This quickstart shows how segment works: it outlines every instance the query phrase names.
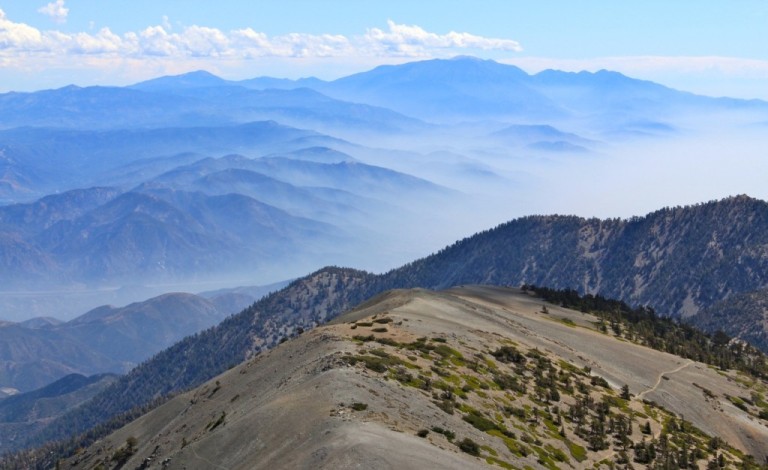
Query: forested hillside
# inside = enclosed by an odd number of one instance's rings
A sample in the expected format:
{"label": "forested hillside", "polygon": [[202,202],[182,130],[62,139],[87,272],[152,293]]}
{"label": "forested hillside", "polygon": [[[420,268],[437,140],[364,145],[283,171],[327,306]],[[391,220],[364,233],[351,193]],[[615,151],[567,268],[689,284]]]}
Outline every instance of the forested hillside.
{"label": "forested hillside", "polygon": [[721,301],[707,308],[698,315],[692,318],[693,324],[705,330],[711,331],[721,329],[729,335],[740,338],[760,348],[764,351],[768,351],[768,288],[756,291],[738,294]]}
{"label": "forested hillside", "polygon": [[581,293],[598,293],[610,298],[621,299],[632,305],[650,306],[662,315],[686,318],[734,294],[755,291],[768,285],[768,203],[744,195],[692,206],[661,209],[646,216],[629,219],[588,219],[572,216],[531,216],[517,219],[460,241],[435,254],[388,273],[377,280],[385,288],[415,286],[442,288],[459,284],[482,283],[518,286],[525,283],[556,288],[571,288]]}
{"label": "forested hillside", "polygon": [[30,445],[68,437],[91,428],[113,418],[106,428],[114,428],[137,416],[150,403],[158,403],[163,397],[196,386],[227,369],[260,352],[275,346],[281,341],[306,329],[323,323],[364,300],[365,284],[372,277],[368,273],[349,269],[327,268],[293,282],[285,288],[264,298],[238,314],[230,317],[217,326],[186,338],[136,367],[86,404],[54,421],[42,432],[29,440]]}
{"label": "forested hillside", "polygon": [[438,288],[463,284],[537,285],[593,293],[624,300],[628,305],[652,307],[658,315],[686,316],[735,294],[758,289],[768,277],[768,204],[742,196],[690,207],[667,209],[629,220],[602,220],[560,216],[537,216],[518,219],[458,242],[435,254],[380,276],[342,268],[326,268],[296,281],[213,328],[186,339],[145,362],[85,406],[51,424],[46,432],[31,439],[30,444],[65,437],[162,396],[192,387],[303,330],[321,324],[374,295],[390,289],[412,287]]}

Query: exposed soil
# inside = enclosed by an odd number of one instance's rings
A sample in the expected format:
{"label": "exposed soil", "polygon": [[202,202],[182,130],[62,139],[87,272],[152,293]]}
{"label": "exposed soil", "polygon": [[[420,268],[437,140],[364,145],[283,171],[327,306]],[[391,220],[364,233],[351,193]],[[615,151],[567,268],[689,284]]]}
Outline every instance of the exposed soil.
{"label": "exposed soil", "polygon": [[[723,374],[707,366],[627,342],[594,330],[595,317],[547,304],[548,313],[542,313],[542,302],[516,289],[470,286],[439,292],[416,290],[390,292],[343,316],[232,369],[199,388],[179,396],[68,460],[62,468],[92,469],[101,461],[114,468],[110,458],[133,435],[139,445],[123,468],[238,469],[312,468],[319,469],[487,468],[490,464],[537,468],[565,467],[586,468],[617,455],[612,447],[577,460],[574,449],[588,446],[568,428],[564,438],[543,425],[548,419],[529,415],[538,403],[527,395],[516,395],[484,385],[484,373],[507,365],[495,362],[489,352],[503,345],[514,345],[522,351],[541,351],[559,368],[577,371],[586,367],[609,383],[609,388],[594,392],[596,396],[613,396],[626,383],[634,396],[625,411],[644,416],[650,409],[641,399],[655,402],[708,433],[717,434],[736,447],[761,459],[768,454],[768,426],[732,405],[726,396],[749,396],[749,390],[731,373]],[[462,411],[449,414],[439,407],[439,390],[423,386],[422,376],[435,385],[448,379],[465,382],[466,397],[455,398]],[[483,431],[462,419],[473,408],[516,434],[514,441]],[[364,366],[357,358],[386,357],[398,363],[382,373]],[[442,346],[457,357],[442,360],[429,350],[413,351],[398,345],[409,344]],[[526,408],[528,415],[522,422],[498,413],[504,404]],[[481,446],[480,458],[461,451],[456,444],[466,437]],[[660,433],[662,419],[650,418],[654,436]],[[575,401],[565,394],[557,405],[563,407]],[[451,430],[456,436],[452,440],[433,429]],[[554,464],[550,457],[562,453],[564,461]],[[539,451],[515,452],[518,445]],[[642,419],[632,424],[637,437]],[[421,429],[429,431],[423,438],[416,435]],[[396,378],[396,374],[409,374],[410,379]],[[537,442],[519,441],[527,435]]]}

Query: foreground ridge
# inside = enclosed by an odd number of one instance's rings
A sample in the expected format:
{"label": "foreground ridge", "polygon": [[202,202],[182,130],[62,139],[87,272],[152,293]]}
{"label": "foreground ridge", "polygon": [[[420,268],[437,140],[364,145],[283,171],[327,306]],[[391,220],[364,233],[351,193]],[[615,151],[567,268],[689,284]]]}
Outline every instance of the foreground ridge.
{"label": "foreground ridge", "polygon": [[623,332],[601,331],[601,317],[549,304],[519,289],[468,285],[443,291],[405,290],[384,293],[325,326],[304,333],[179,396],[59,464],[61,468],[211,468],[211,461],[219,468],[483,468],[491,465],[506,468],[580,468],[631,465],[637,468],[683,468],[712,465],[756,467],[767,455],[768,429],[754,411],[764,405],[766,382],[744,373],[720,370],[630,342]]}

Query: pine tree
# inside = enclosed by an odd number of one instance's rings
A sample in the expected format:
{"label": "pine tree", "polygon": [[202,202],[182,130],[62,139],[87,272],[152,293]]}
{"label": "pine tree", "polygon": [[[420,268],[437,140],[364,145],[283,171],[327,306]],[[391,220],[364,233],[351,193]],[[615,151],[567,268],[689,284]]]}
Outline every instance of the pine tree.
{"label": "pine tree", "polygon": [[621,389],[621,393],[620,397],[625,400],[630,400],[631,396],[628,385],[626,384],[624,385],[623,385]]}

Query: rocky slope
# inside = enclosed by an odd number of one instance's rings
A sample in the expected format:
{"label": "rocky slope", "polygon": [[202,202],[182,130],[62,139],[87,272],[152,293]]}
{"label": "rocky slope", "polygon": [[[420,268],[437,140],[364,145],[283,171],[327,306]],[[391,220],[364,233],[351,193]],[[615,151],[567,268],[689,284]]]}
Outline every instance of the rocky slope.
{"label": "rocky slope", "polygon": [[516,289],[472,286],[437,292],[414,290],[389,292],[338,318],[333,324],[310,331],[238,366],[167,403],[61,463],[60,468],[225,468],[232,469],[281,468],[527,468],[598,467],[632,463],[637,469],[656,464],[703,465],[718,458],[740,465],[749,453],[760,462],[768,454],[766,421],[753,416],[753,406],[736,407],[734,397],[746,397],[763,407],[768,383],[733,372],[716,371],[706,365],[630,343],[628,339],[597,331],[594,316],[547,304]]}
{"label": "rocky slope", "polygon": [[664,315],[686,318],[694,316],[701,310],[735,294],[754,291],[766,287],[768,278],[768,203],[744,195],[692,206],[665,208],[642,217],[627,219],[586,219],[573,216],[533,216],[517,219],[460,241],[431,256],[414,262],[383,276],[380,281],[386,288],[416,286],[442,288],[464,283],[487,283],[519,286],[525,283],[556,288],[571,288],[583,293],[596,293],[637,305],[649,305]]}

